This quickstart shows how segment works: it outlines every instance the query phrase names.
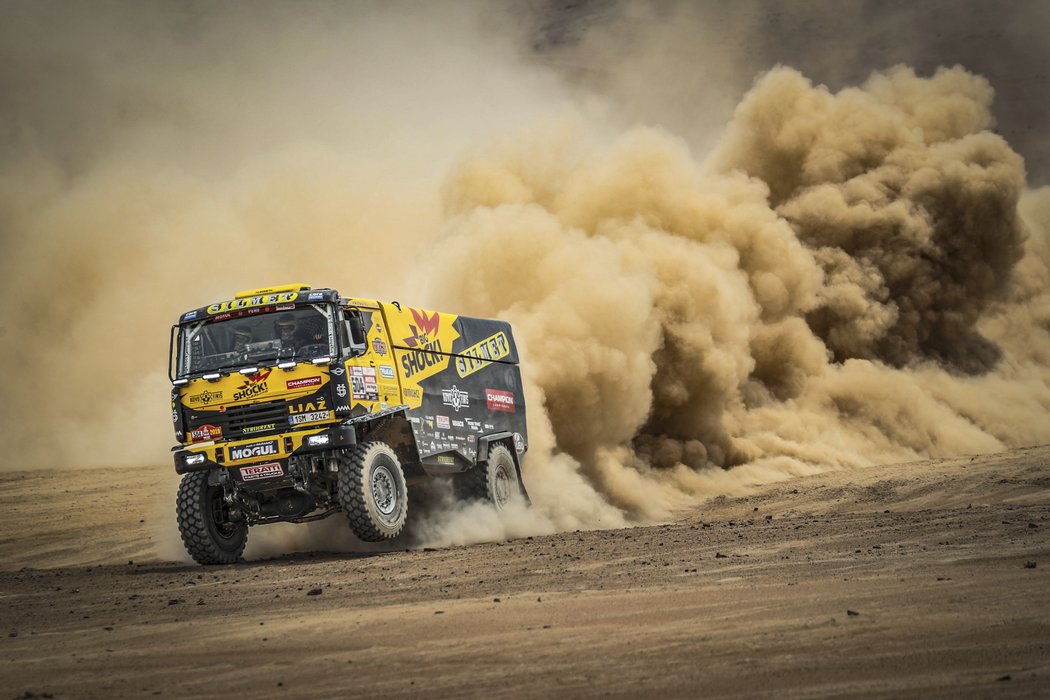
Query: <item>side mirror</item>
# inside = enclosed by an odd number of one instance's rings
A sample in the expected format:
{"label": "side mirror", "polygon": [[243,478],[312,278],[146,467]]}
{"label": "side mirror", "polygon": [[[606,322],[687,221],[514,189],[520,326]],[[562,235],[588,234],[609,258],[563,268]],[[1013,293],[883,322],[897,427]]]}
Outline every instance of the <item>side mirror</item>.
{"label": "side mirror", "polygon": [[344,321],[343,329],[344,339],[353,356],[359,355],[364,353],[366,349],[366,345],[363,327],[360,316],[355,315]]}

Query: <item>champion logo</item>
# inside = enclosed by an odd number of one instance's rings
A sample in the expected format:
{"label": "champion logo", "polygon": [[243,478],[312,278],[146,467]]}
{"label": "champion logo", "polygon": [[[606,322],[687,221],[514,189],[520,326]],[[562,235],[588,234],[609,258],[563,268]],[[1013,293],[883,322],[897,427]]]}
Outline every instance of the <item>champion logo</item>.
{"label": "champion logo", "polygon": [[289,380],[286,383],[287,389],[297,389],[316,386],[320,386],[322,383],[322,378],[319,376],[315,376],[311,377],[301,378]]}
{"label": "champion logo", "polygon": [[514,393],[506,391],[486,388],[486,402],[489,410],[507,412],[512,413],[516,413],[515,398]]}

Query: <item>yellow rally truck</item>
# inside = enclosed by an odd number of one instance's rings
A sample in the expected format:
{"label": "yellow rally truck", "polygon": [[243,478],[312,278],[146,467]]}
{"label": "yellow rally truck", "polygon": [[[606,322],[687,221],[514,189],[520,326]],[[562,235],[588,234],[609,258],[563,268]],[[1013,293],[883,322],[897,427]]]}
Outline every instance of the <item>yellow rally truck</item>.
{"label": "yellow rally truck", "polygon": [[430,311],[366,299],[342,297],[336,290],[298,284],[239,292],[235,298],[188,311],[172,329],[169,372],[172,383],[172,416],[177,444],[173,449],[176,471],[183,475],[177,495],[177,524],[188,553],[200,564],[231,563],[241,558],[250,526],[274,522],[305,522],[344,512],[353,533],[363,541],[381,541],[401,534],[408,514],[408,486],[428,477],[450,476],[462,496],[486,500],[500,510],[516,499],[528,500],[520,475],[520,461],[528,446],[525,408],[515,343],[509,323]]}

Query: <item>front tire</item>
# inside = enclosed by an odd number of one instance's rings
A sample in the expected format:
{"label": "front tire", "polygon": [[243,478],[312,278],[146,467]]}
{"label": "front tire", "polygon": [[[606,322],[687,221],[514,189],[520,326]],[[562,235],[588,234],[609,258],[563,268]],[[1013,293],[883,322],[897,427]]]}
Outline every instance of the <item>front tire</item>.
{"label": "front tire", "polygon": [[487,461],[478,464],[464,475],[466,489],[468,496],[491,503],[498,510],[503,510],[513,503],[524,499],[517,467],[514,458],[505,444],[497,443],[489,447]]}
{"label": "front tire", "polygon": [[200,471],[187,473],[183,477],[178,491],[176,504],[178,528],[186,550],[195,561],[204,565],[233,563],[240,559],[247,541],[248,527],[244,521],[237,522],[231,521],[229,508],[225,500],[223,488],[217,485],[208,485],[208,472]]}
{"label": "front tire", "polygon": [[358,538],[364,541],[375,542],[391,539],[400,534],[407,520],[408,508],[407,486],[400,463],[393,450],[383,442],[368,442],[357,445],[347,458],[341,459],[338,480],[339,498],[351,529]]}

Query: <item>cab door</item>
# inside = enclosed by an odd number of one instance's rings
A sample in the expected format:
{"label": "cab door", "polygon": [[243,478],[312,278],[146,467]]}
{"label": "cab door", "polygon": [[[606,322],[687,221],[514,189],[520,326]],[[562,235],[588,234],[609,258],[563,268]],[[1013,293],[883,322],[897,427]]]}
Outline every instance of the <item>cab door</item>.
{"label": "cab door", "polygon": [[402,403],[401,389],[393,361],[393,354],[386,325],[378,308],[352,307],[343,311],[348,321],[351,344],[356,353],[347,359],[346,368],[351,414],[356,415],[376,412]]}

